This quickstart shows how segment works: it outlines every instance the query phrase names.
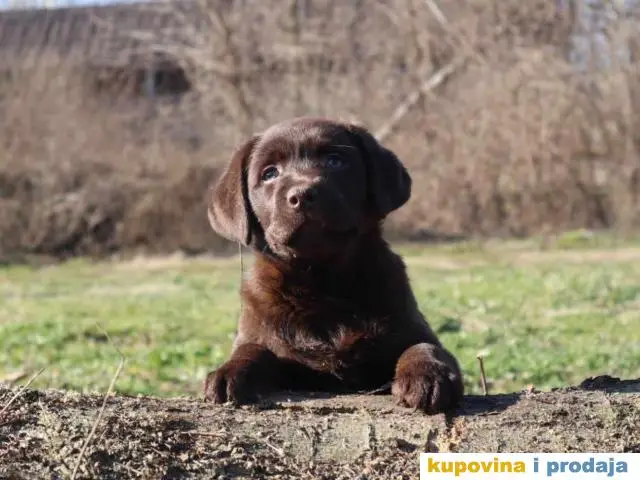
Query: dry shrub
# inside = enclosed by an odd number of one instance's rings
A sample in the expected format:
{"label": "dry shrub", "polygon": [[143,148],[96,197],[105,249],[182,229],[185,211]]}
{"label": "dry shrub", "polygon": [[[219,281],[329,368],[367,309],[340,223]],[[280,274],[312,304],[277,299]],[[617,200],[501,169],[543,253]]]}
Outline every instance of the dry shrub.
{"label": "dry shrub", "polygon": [[[98,98],[75,80],[82,75],[45,71],[26,74],[13,92],[2,86],[4,116],[0,139],[0,253],[32,252],[69,255],[141,249],[158,252],[177,250],[196,251],[229,246],[209,230],[202,200],[207,185],[243,137],[293,115],[318,114],[362,122],[376,132],[395,117],[383,140],[407,163],[414,178],[414,194],[408,206],[390,216],[389,231],[406,238],[427,230],[462,235],[525,235],[576,228],[636,228],[640,223],[639,91],[637,11],[610,17],[602,28],[611,52],[626,47],[629,59],[618,61],[611,54],[606,69],[596,62],[603,56],[585,52],[580,0],[386,0],[345,2],[336,0],[194,0],[189,3],[165,2],[139,7],[171,21],[171,27],[119,31],[117,23],[101,22],[118,35],[132,36],[148,50],[171,57],[185,69],[195,89],[178,101],[158,102]],[[407,101],[431,75],[452,62],[461,65],[432,90]],[[166,132],[177,129],[200,140],[197,150],[178,143]],[[581,40],[582,63],[575,64],[575,50]]]}
{"label": "dry shrub", "polygon": [[[162,136],[162,131],[155,131],[153,122],[142,132],[134,126],[139,123],[140,112],[105,108],[99,99],[79,95],[80,87],[69,72],[58,70],[18,79],[4,98],[3,136],[0,154],[0,252],[6,255],[35,253],[65,257],[84,254],[97,255],[123,250],[166,251],[205,251],[220,242],[210,231],[202,202],[204,188],[216,174],[215,168],[204,163],[201,156],[190,153]],[[42,82],[46,78],[55,80]]]}
{"label": "dry shrub", "polygon": [[[475,233],[483,235],[525,235],[542,232],[583,227],[604,228],[624,223],[634,223],[638,220],[627,216],[623,204],[631,200],[638,186],[615,174],[621,161],[633,171],[638,172],[637,156],[626,157],[616,145],[624,143],[624,135],[614,131],[608,150],[595,142],[605,125],[594,114],[589,97],[591,93],[582,82],[572,80],[566,63],[535,50],[521,49],[518,60],[504,68],[493,64],[475,65],[456,81],[456,90],[464,93],[454,102],[434,100],[428,138],[416,150],[420,149],[427,161],[413,165],[418,184],[424,187],[402,214],[404,228],[434,228],[459,233]],[[598,87],[609,87],[614,78],[600,80]],[[603,103],[610,105],[614,99],[609,97]]]}

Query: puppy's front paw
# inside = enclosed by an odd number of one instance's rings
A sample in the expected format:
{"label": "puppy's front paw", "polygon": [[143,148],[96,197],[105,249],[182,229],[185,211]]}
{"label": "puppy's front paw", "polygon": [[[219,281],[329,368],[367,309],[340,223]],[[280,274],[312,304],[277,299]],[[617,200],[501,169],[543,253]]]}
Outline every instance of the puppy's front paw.
{"label": "puppy's front paw", "polygon": [[240,405],[254,402],[257,398],[257,393],[253,387],[251,380],[250,368],[237,365],[231,361],[222,365],[216,370],[209,373],[205,381],[205,399],[214,403],[219,404],[229,402]]}
{"label": "puppy's front paw", "polygon": [[237,405],[253,403],[257,402],[262,394],[268,393],[272,390],[277,372],[277,359],[273,353],[261,347],[249,344],[240,346],[230,360],[223,364],[216,370],[209,373],[205,381],[204,390],[205,400],[219,404],[229,402]]}
{"label": "puppy's front paw", "polygon": [[395,377],[392,387],[392,395],[400,405],[422,410],[431,415],[448,411],[456,407],[463,396],[464,390],[462,379],[456,360],[447,352],[441,348],[430,344],[422,343],[408,348],[397,361]]}

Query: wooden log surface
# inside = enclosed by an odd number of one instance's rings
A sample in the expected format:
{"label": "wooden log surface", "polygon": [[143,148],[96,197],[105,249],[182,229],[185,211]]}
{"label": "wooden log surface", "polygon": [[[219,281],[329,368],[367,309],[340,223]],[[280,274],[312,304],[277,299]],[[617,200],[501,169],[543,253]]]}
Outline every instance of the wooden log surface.
{"label": "wooden log surface", "polygon": [[[24,390],[0,416],[0,479],[70,478],[77,460],[79,464],[76,478],[222,479],[251,478],[330,478],[359,479],[418,478],[419,466],[418,459],[420,451],[462,452],[640,452],[640,380],[621,380],[605,376],[587,380],[578,386],[545,392],[525,391],[512,394],[467,397],[452,417],[426,415],[395,405],[389,395],[349,395],[343,396],[281,395],[249,407],[218,406],[187,398],[166,399],[115,395],[108,398],[102,418],[80,461],[79,454],[102,406],[104,397],[56,390]],[[18,391],[18,387],[0,387],[0,412]]]}

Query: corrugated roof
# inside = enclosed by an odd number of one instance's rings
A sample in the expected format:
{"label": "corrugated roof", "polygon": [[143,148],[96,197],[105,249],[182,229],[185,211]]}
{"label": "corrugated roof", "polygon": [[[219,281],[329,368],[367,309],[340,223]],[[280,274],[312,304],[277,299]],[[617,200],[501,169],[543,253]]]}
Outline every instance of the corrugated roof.
{"label": "corrugated roof", "polygon": [[141,60],[150,51],[147,45],[134,32],[150,32],[169,28],[177,22],[170,9],[155,3],[138,3],[136,4],[115,4],[99,6],[69,7],[46,9],[7,10],[0,12],[0,69],[6,69],[20,65],[24,66],[44,62],[65,61],[115,66]]}

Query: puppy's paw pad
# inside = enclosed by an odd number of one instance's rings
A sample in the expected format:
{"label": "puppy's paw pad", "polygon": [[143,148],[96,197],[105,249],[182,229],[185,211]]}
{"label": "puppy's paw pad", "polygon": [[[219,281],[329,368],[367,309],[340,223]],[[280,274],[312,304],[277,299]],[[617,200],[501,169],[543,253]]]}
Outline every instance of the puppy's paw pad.
{"label": "puppy's paw pad", "polygon": [[217,404],[231,403],[237,405],[246,404],[255,401],[256,396],[251,387],[251,382],[248,382],[247,373],[241,369],[233,368],[232,365],[225,364],[218,369],[209,373],[205,381],[204,394],[205,400]]}
{"label": "puppy's paw pad", "polygon": [[398,404],[407,407],[422,410],[429,414],[435,414],[444,412],[455,406],[456,400],[454,393],[454,386],[448,378],[439,376],[431,376],[418,375],[414,376],[405,376],[397,378],[393,385],[392,393]]}
{"label": "puppy's paw pad", "polygon": [[451,369],[449,365],[434,358],[424,357],[418,360],[404,365],[396,374],[392,387],[392,394],[397,403],[403,406],[421,410],[429,414],[443,413],[456,407],[462,397],[463,391],[462,382],[458,373]]}

